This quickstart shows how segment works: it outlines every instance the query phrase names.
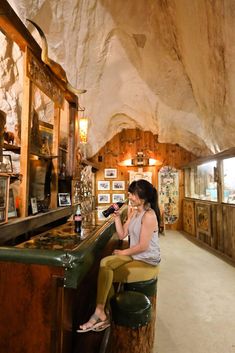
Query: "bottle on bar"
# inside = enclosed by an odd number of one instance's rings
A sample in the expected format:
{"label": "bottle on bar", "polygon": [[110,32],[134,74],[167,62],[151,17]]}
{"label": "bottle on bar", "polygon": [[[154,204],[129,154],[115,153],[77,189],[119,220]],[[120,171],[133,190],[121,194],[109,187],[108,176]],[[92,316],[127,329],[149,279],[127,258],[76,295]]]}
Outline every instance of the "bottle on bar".
{"label": "bottle on bar", "polygon": [[107,209],[102,212],[102,213],[106,218],[111,214],[118,210],[126,203],[128,199],[126,199],[123,201],[111,204]]}
{"label": "bottle on bar", "polygon": [[78,205],[76,211],[74,215],[74,231],[77,233],[81,233],[82,220],[81,211],[80,205]]}

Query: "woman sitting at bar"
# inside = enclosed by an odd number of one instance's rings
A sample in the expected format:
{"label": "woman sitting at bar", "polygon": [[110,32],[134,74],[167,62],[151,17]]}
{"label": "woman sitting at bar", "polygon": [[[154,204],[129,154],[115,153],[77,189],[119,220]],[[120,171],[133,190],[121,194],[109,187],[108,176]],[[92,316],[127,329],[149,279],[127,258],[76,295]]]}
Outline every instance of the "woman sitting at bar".
{"label": "woman sitting at bar", "polygon": [[158,205],[158,200],[157,191],[152,184],[145,180],[132,181],[128,189],[128,195],[130,203],[128,214],[128,218],[124,225],[122,225],[119,212],[115,210],[115,223],[116,229],[119,239],[124,239],[128,234],[130,239],[130,247],[122,250],[114,250],[113,255],[105,257],[101,260],[98,278],[98,285],[96,307],[94,314],[90,317],[89,321],[83,324],[77,332],[98,331],[104,330],[110,325],[108,317],[105,310],[108,296],[113,282],[125,282],[129,283],[133,282],[149,280],[157,277],[159,269],[160,257],[160,252],[158,232],[160,221],[160,211]]}

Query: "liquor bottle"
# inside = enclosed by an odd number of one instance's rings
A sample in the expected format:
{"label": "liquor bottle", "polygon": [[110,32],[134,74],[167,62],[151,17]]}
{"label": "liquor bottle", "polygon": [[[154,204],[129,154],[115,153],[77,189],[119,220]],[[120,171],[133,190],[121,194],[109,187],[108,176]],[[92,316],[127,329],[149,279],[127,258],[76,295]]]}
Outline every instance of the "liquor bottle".
{"label": "liquor bottle", "polygon": [[102,213],[106,218],[111,214],[120,209],[123,205],[124,204],[126,203],[128,199],[123,200],[125,201],[114,203],[107,208],[109,209],[104,210]]}
{"label": "liquor bottle", "polygon": [[74,215],[74,231],[77,233],[81,233],[82,218],[81,213],[80,204],[79,206],[78,204],[77,209]]}

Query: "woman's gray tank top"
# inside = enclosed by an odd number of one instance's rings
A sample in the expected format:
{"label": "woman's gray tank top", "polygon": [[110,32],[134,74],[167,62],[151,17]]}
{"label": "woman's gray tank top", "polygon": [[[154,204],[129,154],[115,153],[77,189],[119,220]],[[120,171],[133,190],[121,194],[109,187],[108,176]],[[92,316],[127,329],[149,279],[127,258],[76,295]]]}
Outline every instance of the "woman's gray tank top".
{"label": "woman's gray tank top", "polygon": [[[158,230],[157,230],[153,232],[152,237],[150,241],[149,246],[147,250],[141,253],[133,255],[132,256],[133,259],[143,261],[152,265],[158,265],[161,259],[160,256],[160,250],[158,234]],[[130,247],[132,247],[138,244],[139,243],[141,227],[142,223],[142,219],[146,211],[146,209],[139,214],[133,216],[130,221],[128,229],[129,230],[130,240]]]}

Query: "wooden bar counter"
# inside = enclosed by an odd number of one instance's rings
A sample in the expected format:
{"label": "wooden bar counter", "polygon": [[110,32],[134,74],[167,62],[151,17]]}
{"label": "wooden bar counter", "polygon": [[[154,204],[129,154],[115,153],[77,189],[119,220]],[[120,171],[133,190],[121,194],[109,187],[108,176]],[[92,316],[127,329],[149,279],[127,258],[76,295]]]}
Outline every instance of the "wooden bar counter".
{"label": "wooden bar counter", "polygon": [[[114,220],[112,216],[107,220],[98,221],[96,210],[84,218],[82,232],[80,236],[74,233],[74,225],[72,220],[62,225],[40,234],[21,244],[14,247],[0,247],[0,297],[1,309],[0,332],[0,352],[9,353],[61,353],[94,352],[86,344],[83,336],[80,343],[76,329],[80,323],[87,319],[95,306],[96,288],[96,282],[100,259],[112,252],[113,248],[117,248],[118,241],[114,234],[115,230]],[[124,216],[126,209],[124,208],[121,215]]]}

